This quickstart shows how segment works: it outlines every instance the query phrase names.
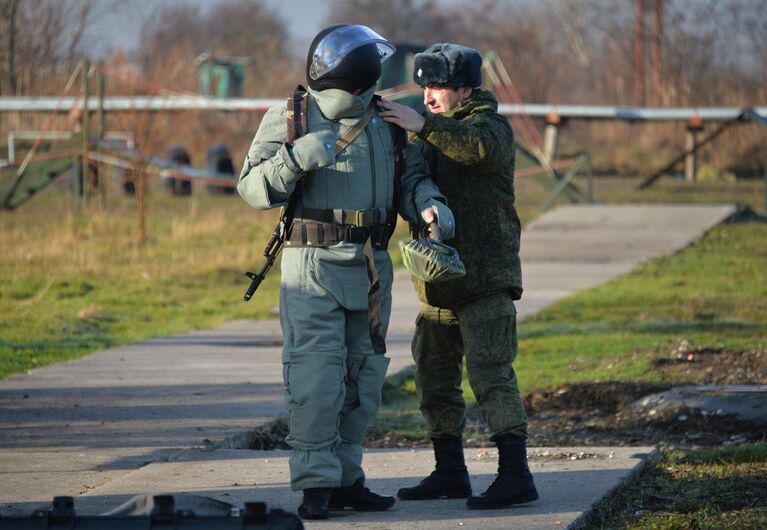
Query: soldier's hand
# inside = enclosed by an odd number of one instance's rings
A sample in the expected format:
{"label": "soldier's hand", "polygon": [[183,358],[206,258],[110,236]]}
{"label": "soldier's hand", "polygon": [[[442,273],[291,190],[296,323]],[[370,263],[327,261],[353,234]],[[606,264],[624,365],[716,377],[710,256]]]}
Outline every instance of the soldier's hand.
{"label": "soldier's hand", "polygon": [[433,199],[430,206],[421,211],[421,216],[428,225],[436,222],[440,232],[439,239],[444,240],[453,238],[455,233],[454,218],[451,210],[444,204]]}
{"label": "soldier's hand", "polygon": [[417,133],[421,131],[425,123],[425,118],[412,108],[385,99],[381,99],[378,103],[379,111],[379,116],[386,121],[399,126],[408,131]]}
{"label": "soldier's hand", "polygon": [[332,165],[335,161],[336,157],[335,150],[336,135],[333,131],[326,130],[322,131],[310,132],[294,141],[291,151],[293,157],[300,168],[304,171],[309,171]]}
{"label": "soldier's hand", "polygon": [[425,224],[430,224],[434,222],[436,217],[437,213],[436,207],[431,206],[421,212],[422,219],[427,223]]}

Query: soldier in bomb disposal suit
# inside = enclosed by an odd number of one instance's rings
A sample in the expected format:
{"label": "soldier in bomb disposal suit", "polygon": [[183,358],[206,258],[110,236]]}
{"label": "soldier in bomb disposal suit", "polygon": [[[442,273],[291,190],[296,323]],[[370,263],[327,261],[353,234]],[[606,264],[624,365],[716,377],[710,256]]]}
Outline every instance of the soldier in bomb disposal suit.
{"label": "soldier in bomb disposal suit", "polygon": [[304,492],[298,515],[306,519],[326,519],[331,510],[377,511],[392,508],[396,499],[372,492],[365,486],[361,444],[372,417],[377,410],[388,363],[384,343],[391,307],[392,264],[386,248],[398,213],[411,223],[436,221],[442,238],[453,236],[453,216],[428,174],[427,166],[414,144],[397,141],[397,128],[378,118],[373,97],[382,61],[394,52],[392,44],[366,26],[342,24],[323,29],[311,43],[305,68],[309,87],[305,98],[297,89],[296,104],[305,103],[306,132],[291,140],[287,129],[304,128],[300,120],[288,121],[286,104],[268,110],[250,147],[239,181],[238,191],[249,204],[258,209],[278,208],[298,199],[292,224],[287,228],[281,267],[280,317],[283,334],[283,372],[289,416],[289,434],[286,440],[293,450],[289,461],[292,489]]}

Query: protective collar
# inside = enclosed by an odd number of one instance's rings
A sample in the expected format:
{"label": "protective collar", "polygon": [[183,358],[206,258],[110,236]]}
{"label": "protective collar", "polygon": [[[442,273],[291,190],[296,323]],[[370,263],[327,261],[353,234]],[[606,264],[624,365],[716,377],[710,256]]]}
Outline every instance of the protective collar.
{"label": "protective collar", "polygon": [[372,86],[367,90],[358,95],[353,94],[340,89],[328,89],[320,91],[316,91],[310,88],[309,93],[316,101],[323,116],[329,120],[335,121],[347,118],[359,118],[364,113],[374,94],[376,87]]}

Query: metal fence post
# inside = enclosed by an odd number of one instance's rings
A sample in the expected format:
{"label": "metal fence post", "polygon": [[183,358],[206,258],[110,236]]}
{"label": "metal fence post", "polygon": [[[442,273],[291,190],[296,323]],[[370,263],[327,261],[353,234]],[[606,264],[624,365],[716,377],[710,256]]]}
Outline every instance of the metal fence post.
{"label": "metal fence post", "polygon": [[82,147],[81,174],[79,179],[81,183],[78,191],[81,195],[81,202],[87,203],[87,196],[89,192],[89,165],[88,161],[89,141],[89,112],[88,108],[89,102],[89,81],[88,77],[89,63],[88,59],[83,59],[81,75],[83,103],[81,121]]}
{"label": "metal fence post", "polygon": [[593,176],[593,172],[592,161],[591,157],[589,153],[584,153],[586,158],[585,162],[586,166],[587,190],[587,195],[589,203],[594,203]]}

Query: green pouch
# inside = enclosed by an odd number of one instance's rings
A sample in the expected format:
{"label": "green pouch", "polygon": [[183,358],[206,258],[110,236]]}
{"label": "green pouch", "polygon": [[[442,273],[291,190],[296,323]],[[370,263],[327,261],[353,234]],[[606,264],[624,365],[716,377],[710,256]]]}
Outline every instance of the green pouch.
{"label": "green pouch", "polygon": [[399,245],[403,258],[403,263],[412,274],[425,282],[438,283],[452,280],[462,277],[466,274],[465,268],[459,257],[457,250],[446,244],[426,238],[420,239],[404,239],[399,241]]}

